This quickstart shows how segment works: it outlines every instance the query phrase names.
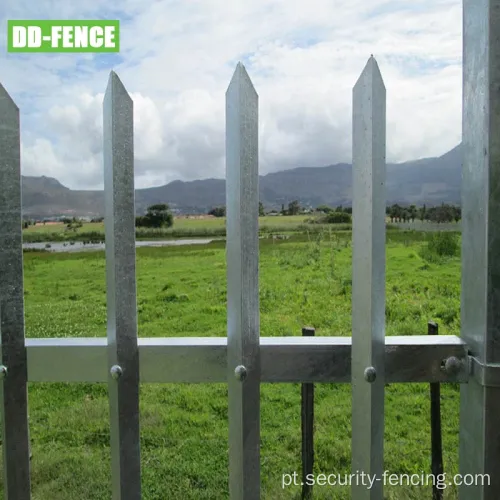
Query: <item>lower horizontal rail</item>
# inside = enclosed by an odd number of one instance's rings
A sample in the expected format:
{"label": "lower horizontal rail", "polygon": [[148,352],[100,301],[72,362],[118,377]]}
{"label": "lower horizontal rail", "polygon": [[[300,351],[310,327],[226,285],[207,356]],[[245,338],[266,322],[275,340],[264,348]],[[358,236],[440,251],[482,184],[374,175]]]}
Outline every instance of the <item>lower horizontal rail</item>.
{"label": "lower horizontal rail", "polygon": [[[351,383],[351,337],[291,337],[260,337],[262,382],[275,383]],[[223,337],[188,337],[184,338],[139,338],[140,383],[225,383],[227,379],[227,339]],[[467,382],[469,374],[467,359],[467,345],[457,336],[438,336],[432,337],[424,336],[398,336],[386,337],[385,358],[386,383],[411,382]],[[107,338],[62,338],[50,339],[26,338],[28,382],[108,382]],[[444,361],[452,357],[458,358],[460,369],[452,374],[443,369]]]}

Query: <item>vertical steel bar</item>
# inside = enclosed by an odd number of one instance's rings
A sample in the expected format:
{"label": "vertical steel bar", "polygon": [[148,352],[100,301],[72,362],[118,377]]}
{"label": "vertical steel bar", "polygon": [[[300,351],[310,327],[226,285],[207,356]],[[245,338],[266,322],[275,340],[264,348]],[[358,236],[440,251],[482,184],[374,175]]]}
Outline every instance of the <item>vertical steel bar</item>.
{"label": "vertical steel bar", "polygon": [[[303,383],[301,386],[301,420],[302,442],[302,499],[311,499],[313,488],[312,484],[308,479],[313,472],[314,462],[314,383]],[[315,336],[315,329],[311,327],[304,327],[302,330],[302,336]]]}
{"label": "vertical steel bar", "polygon": [[[463,114],[462,229],[462,268],[461,335],[469,346],[471,355],[484,364],[500,363],[500,91],[500,0],[463,0]],[[473,474],[473,483],[459,487],[459,495],[462,500],[491,500],[500,498],[500,475],[498,471],[500,460],[500,387],[487,386],[473,379],[461,386],[460,435],[460,474]],[[477,478],[475,474],[489,474],[490,485]]]}
{"label": "vertical steel bar", "polygon": [[256,499],[260,497],[260,340],[258,266],[259,251],[258,228],[258,96],[243,65],[239,62],[226,93],[226,180],[227,234],[226,252],[227,264],[227,314],[228,360],[229,432],[229,481],[231,499]]}
{"label": "vertical steel bar", "polygon": [[105,240],[107,295],[107,321],[108,355],[110,370],[108,386],[109,390],[110,412],[113,499],[141,499],[139,424],[139,358],[138,354],[135,253],[134,153],[133,144],[133,102],[116,74],[111,72],[103,103],[104,135]]}
{"label": "vertical steel bar", "polygon": [[[441,500],[443,497],[443,489],[438,488],[437,478],[443,474],[442,442],[441,421],[440,383],[430,383],[430,397],[431,437],[431,471],[434,477],[433,492],[433,500]],[[428,335],[439,335],[437,322],[428,322]]]}
{"label": "vertical steel bar", "polygon": [[384,394],[385,306],[385,184],[386,110],[386,90],[377,64],[372,55],[353,89],[353,257],[352,304],[352,473],[365,474],[379,478],[371,488],[367,488],[366,481],[362,476],[352,486],[352,498],[357,500],[364,499],[381,499],[383,494]]}
{"label": "vertical steel bar", "polygon": [[20,158],[20,132],[19,109],[0,83],[0,315],[1,355],[0,378],[0,411],[2,415],[4,484],[5,498],[10,500],[25,500],[30,498],[30,457],[28,419],[27,375],[27,359],[25,343],[22,231],[21,175]]}

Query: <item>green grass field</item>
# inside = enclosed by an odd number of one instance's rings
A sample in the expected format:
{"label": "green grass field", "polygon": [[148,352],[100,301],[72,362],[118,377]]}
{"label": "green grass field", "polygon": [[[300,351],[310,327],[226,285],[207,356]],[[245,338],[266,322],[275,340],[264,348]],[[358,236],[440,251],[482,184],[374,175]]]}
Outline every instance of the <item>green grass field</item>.
{"label": "green grass field", "polygon": [[[150,500],[183,499],[222,499],[228,497],[227,388],[223,385],[147,385],[141,386],[141,447],[143,498]],[[29,384],[33,499],[38,500],[111,499],[107,387],[99,384]],[[260,262],[261,336],[300,335],[302,325],[313,325],[319,335],[351,335],[351,250],[349,233],[327,233],[283,241],[261,240]],[[217,242],[201,247],[140,248],[137,252],[139,335],[143,337],[174,336],[224,336],[226,327],[226,287],[224,242]],[[103,252],[67,254],[35,253],[25,253],[26,334],[30,337],[106,336],[105,260]],[[426,334],[428,320],[438,321],[441,334],[459,334],[460,258],[425,260],[421,257],[422,234],[388,233],[387,256],[387,335]],[[261,435],[262,499],[300,499],[299,487],[281,488],[282,473],[300,472],[300,384],[263,385],[261,391]],[[386,388],[385,468],[394,473],[430,473],[429,387],[425,384],[391,385]],[[315,473],[350,474],[351,396],[349,385],[316,384],[315,407]],[[450,475],[458,472],[458,385],[442,385],[442,420],[445,471]],[[387,499],[432,498],[430,487],[386,487]],[[315,499],[350,498],[349,488],[315,487]],[[456,498],[456,488],[447,488],[445,498]]]}
{"label": "green grass field", "polygon": [[[160,239],[206,237],[225,237],[225,218],[192,219],[176,218],[173,227],[161,229],[147,228],[136,228],[136,235],[137,239]],[[23,231],[23,239],[25,243],[42,242],[72,241],[100,241],[104,240],[104,223],[84,223],[81,227],[70,230],[62,223],[49,223],[31,226]],[[259,225],[261,234],[278,233],[292,233],[323,230],[326,226],[319,224],[306,224],[309,217],[302,215],[298,216],[265,216],[259,218]],[[329,226],[337,230],[350,229],[350,224],[329,224]]]}
{"label": "green grass field", "polygon": [[[220,228],[225,227],[225,217],[219,218],[192,219],[182,218],[175,218],[173,226],[177,229],[216,228]],[[264,216],[259,218],[260,225],[267,226],[295,226],[303,223],[310,217],[302,215],[296,216]],[[28,227],[23,234],[40,233],[52,233],[67,232],[65,224],[61,223],[47,223],[49,224],[38,223],[37,225]],[[77,229],[77,232],[94,232],[92,231],[104,232],[104,223],[85,222],[81,227]]]}
{"label": "green grass field", "polygon": [[[32,225],[27,228],[23,230],[23,234],[54,233],[67,232],[71,232],[66,230],[66,225],[62,223],[49,223],[45,224],[41,223],[37,223],[36,225]],[[82,227],[76,229],[75,231],[78,232],[104,231],[104,227],[103,223],[97,223],[85,222]]]}

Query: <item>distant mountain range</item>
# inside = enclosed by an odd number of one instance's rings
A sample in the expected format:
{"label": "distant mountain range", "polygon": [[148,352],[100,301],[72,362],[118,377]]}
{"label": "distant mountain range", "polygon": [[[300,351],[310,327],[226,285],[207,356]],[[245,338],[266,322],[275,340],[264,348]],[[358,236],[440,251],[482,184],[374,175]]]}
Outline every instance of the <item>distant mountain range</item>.
{"label": "distant mountain range", "polygon": [[[352,193],[352,165],[343,163],[322,167],[302,167],[260,176],[260,199],[267,209],[278,208],[298,199],[301,205],[315,207],[322,204],[350,206]],[[460,203],[461,175],[461,144],[442,156],[387,165],[387,203],[422,204]],[[23,215],[35,218],[51,217],[60,215],[77,216],[104,216],[103,191],[70,190],[53,178],[23,176]],[[225,204],[225,179],[207,179],[187,182],[175,181],[162,186],[136,190],[136,211],[141,215],[149,205],[156,203],[166,203],[181,213],[203,213],[211,208]]]}

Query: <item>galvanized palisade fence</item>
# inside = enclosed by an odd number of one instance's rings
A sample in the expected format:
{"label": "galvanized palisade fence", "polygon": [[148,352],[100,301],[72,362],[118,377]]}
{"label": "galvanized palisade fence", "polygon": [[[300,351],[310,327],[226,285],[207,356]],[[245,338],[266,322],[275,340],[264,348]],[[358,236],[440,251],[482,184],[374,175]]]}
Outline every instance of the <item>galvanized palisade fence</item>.
{"label": "galvanized palisade fence", "polygon": [[[3,422],[4,487],[7,500],[30,499],[30,475],[27,382],[107,382],[109,386],[113,499],[141,499],[139,432],[139,382],[227,383],[229,391],[229,489],[231,499],[256,499],[260,497],[260,383],[352,383],[352,470],[381,475],[383,471],[384,383],[437,382],[460,382],[461,386],[460,467],[461,474],[490,474],[491,484],[460,487],[461,500],[492,500],[500,497],[500,216],[500,37],[500,0],[464,0],[463,121],[463,223],[461,336],[385,336],[385,88],[376,61],[371,57],[353,90],[353,338],[317,337],[260,337],[258,279],[258,96],[243,66],[238,64],[226,95],[227,227],[227,338],[137,338],[134,214],[133,103],[116,74],[112,71],[104,101],[104,148],[106,251],[108,316],[107,338],[24,339],[19,110],[0,85],[0,303],[1,323],[0,410]],[[353,499],[382,499],[384,487],[380,481],[371,491],[364,486],[352,486]]]}

